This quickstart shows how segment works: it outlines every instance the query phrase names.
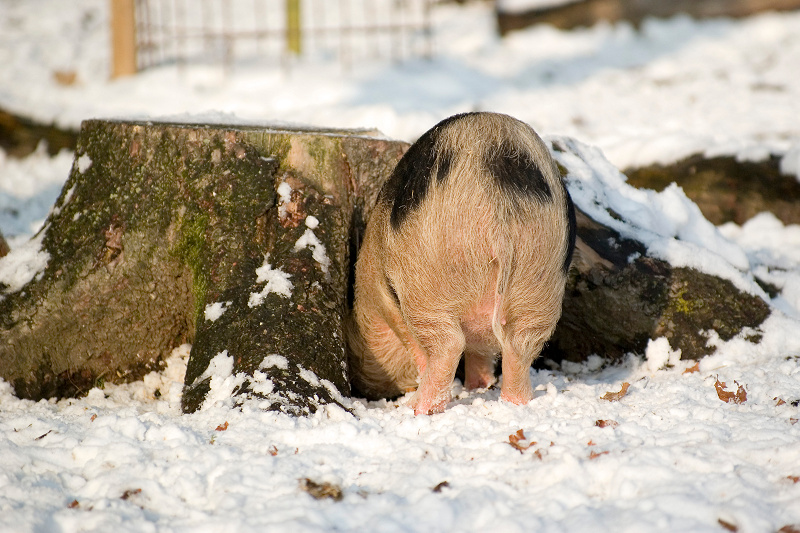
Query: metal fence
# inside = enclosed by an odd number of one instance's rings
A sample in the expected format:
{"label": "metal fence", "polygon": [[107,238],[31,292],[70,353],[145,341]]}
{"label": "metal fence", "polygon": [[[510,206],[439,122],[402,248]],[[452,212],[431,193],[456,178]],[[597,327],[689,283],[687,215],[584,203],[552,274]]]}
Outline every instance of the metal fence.
{"label": "metal fence", "polygon": [[432,54],[431,9],[432,0],[135,0],[136,62],[139,70],[167,64],[184,65],[188,63],[220,64],[229,69],[239,62],[271,62],[287,65],[294,58],[299,56],[338,61],[347,69],[357,62],[377,59],[399,61],[413,57],[428,57]]}

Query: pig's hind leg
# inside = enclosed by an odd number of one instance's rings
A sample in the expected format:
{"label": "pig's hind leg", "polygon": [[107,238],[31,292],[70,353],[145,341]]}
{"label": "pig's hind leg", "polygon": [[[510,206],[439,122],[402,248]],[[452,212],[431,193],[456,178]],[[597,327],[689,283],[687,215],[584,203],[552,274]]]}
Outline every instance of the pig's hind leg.
{"label": "pig's hind leg", "polygon": [[411,402],[416,414],[426,414],[442,412],[450,398],[450,388],[454,378],[456,370],[465,346],[464,334],[456,321],[443,321],[436,323],[429,322],[422,327],[416,329],[422,348],[427,354],[427,362],[421,375],[418,389]]}

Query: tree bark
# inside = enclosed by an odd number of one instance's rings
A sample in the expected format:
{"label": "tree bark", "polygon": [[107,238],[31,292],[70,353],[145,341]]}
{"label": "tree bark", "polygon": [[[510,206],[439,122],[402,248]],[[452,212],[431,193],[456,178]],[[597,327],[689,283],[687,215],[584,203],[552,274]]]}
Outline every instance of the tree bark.
{"label": "tree bark", "polygon": [[[183,406],[188,412],[199,408],[211,384],[211,375],[203,375],[213,358],[224,351],[233,359],[233,375],[253,376],[258,370],[262,392],[270,379],[276,392],[262,395],[277,408],[301,414],[349,392],[342,328],[349,272],[351,227],[360,225],[377,192],[377,185],[389,174],[407,145],[370,136],[367,132],[274,130],[261,128],[88,121],[83,124],[72,172],[43,231],[42,248],[49,256],[46,268],[21,290],[5,295],[0,303],[0,366],[3,378],[12,383],[19,396],[29,398],[74,396],[103,381],[129,381],[153,369],[174,346],[193,341],[187,372]],[[266,284],[257,277],[268,253],[271,267],[288,275],[292,286],[289,295],[265,294],[260,305],[249,306],[251,295],[263,293]],[[266,355],[283,355],[289,365],[259,368]],[[214,321],[205,319],[205,307],[219,302],[226,310]],[[258,395],[246,378],[238,387],[237,395]],[[319,226],[311,228],[307,216],[315,216]],[[306,246],[296,246],[307,231]]]}

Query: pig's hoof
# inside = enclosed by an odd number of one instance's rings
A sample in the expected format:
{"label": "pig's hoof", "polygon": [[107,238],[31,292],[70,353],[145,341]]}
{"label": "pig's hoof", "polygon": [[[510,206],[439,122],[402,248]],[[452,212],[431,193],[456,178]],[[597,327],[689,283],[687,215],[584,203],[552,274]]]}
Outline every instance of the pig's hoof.
{"label": "pig's hoof", "polygon": [[497,382],[497,379],[492,375],[490,376],[482,376],[479,378],[471,379],[467,380],[465,385],[467,390],[485,389],[489,388]]}
{"label": "pig's hoof", "polygon": [[436,403],[420,402],[412,402],[412,406],[414,410],[415,415],[421,415],[419,414],[427,415],[439,413],[444,412],[447,404],[447,399],[440,401]]}
{"label": "pig's hoof", "polygon": [[501,393],[501,400],[507,401],[516,405],[524,405],[530,402],[533,398],[532,393],[528,394],[511,394]]}

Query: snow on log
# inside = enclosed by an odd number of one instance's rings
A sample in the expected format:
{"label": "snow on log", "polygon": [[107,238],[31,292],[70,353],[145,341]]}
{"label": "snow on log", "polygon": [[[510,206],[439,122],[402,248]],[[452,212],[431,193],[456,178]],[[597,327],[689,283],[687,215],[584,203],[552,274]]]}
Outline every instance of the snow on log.
{"label": "snow on log", "polygon": [[377,186],[390,172],[408,145],[375,137],[364,131],[299,131],[241,126],[207,126],[158,123],[131,123],[91,120],[83,124],[71,174],[41,234],[3,259],[6,265],[18,260],[16,283],[0,274],[0,372],[22,398],[71,397],[103,382],[130,381],[152,370],[177,344],[192,342],[182,407],[194,412],[205,401],[253,396],[265,399],[265,407],[303,414],[350,393],[342,327],[345,311],[351,248],[351,227],[358,227],[378,191]]}

